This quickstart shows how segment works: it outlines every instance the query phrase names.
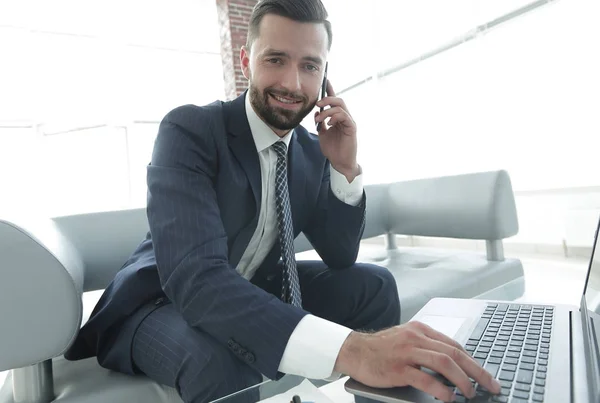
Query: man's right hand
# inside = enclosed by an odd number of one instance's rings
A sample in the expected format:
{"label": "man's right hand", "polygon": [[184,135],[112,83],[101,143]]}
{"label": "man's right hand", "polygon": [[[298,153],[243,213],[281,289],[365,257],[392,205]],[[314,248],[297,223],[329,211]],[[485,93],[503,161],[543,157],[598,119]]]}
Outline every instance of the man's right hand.
{"label": "man's right hand", "polygon": [[471,398],[476,395],[469,376],[492,393],[497,394],[501,388],[497,381],[486,371],[454,340],[420,322],[411,322],[406,324],[370,334],[353,332],[348,336],[339,353],[335,367],[336,372],[345,374],[366,385],[380,388],[412,386],[446,402],[452,401],[454,397],[451,389],[431,375],[421,370],[422,366],[442,375],[459,388],[466,397]]}

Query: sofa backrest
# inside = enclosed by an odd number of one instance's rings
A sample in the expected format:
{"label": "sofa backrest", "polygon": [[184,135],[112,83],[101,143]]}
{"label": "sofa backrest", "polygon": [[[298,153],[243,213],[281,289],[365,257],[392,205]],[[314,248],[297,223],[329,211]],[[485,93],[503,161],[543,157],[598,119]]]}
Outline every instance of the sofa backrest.
{"label": "sofa backrest", "polygon": [[[509,177],[505,171],[488,172],[365,186],[367,197],[366,223],[363,238],[369,238],[389,233],[423,236],[491,240],[500,240],[518,233],[518,222],[514,199]],[[94,213],[54,218],[58,227],[78,250],[85,264],[84,291],[104,288],[146,235],[148,227],[145,207],[129,210]],[[301,233],[295,241],[295,250],[299,253],[313,248]]]}
{"label": "sofa backrest", "polygon": [[510,179],[506,170],[494,171],[423,179],[389,184],[387,192],[386,230],[392,233],[409,235],[495,241],[504,239],[517,234],[519,228],[515,201]]}

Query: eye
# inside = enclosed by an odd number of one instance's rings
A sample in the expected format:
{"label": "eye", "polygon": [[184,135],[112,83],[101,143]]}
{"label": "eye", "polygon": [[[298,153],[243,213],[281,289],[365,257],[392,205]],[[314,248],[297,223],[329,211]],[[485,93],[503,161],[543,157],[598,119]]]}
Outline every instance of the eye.
{"label": "eye", "polygon": [[306,65],[306,67],[308,71],[314,72],[318,71],[318,67],[314,65],[310,64]]}
{"label": "eye", "polygon": [[268,62],[272,64],[281,64],[281,62],[282,62],[280,58],[271,58],[267,59]]}

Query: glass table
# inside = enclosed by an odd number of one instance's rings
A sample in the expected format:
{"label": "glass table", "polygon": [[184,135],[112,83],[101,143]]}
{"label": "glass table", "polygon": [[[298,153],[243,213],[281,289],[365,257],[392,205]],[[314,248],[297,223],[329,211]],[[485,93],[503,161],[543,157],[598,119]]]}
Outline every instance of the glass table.
{"label": "glass table", "polygon": [[[281,402],[291,402],[294,395],[293,389],[305,381],[311,382],[317,389],[330,383],[326,381],[316,380],[310,380],[297,376],[287,375],[279,380],[266,380],[261,383],[229,395],[210,402],[211,403],[253,403],[279,395],[282,395]],[[355,399],[346,397],[342,403],[349,402],[354,402]],[[344,378],[336,382],[344,382],[348,378]],[[306,400],[302,400],[303,403],[307,402],[311,399]],[[289,392],[289,396],[285,395]]]}

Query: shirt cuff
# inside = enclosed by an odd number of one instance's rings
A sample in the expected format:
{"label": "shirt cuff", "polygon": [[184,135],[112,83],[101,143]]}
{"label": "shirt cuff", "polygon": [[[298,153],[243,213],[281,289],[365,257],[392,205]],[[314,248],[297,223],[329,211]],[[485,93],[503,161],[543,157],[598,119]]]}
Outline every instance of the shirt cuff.
{"label": "shirt cuff", "polygon": [[332,167],[330,167],[330,180],[331,188],[335,196],[341,201],[352,206],[356,206],[361,202],[363,194],[363,184],[362,167],[360,174],[356,176],[352,182],[348,182],[347,178]]}
{"label": "shirt cuff", "polygon": [[283,373],[296,375],[311,379],[326,379],[340,377],[338,373],[333,371],[341,347],[352,330],[343,326],[309,314],[303,317],[292,333],[289,339],[278,369]]}

